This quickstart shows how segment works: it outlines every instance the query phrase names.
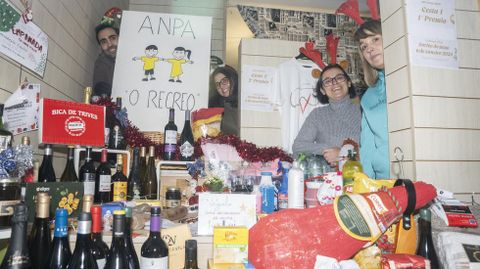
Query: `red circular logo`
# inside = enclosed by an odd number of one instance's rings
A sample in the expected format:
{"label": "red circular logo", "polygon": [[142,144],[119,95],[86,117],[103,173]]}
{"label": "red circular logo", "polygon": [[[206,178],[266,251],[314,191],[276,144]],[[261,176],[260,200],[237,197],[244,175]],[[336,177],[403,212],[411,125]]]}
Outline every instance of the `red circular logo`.
{"label": "red circular logo", "polygon": [[81,136],[86,130],[86,126],[85,121],[81,118],[77,116],[71,116],[65,120],[65,128],[66,132],[72,136]]}

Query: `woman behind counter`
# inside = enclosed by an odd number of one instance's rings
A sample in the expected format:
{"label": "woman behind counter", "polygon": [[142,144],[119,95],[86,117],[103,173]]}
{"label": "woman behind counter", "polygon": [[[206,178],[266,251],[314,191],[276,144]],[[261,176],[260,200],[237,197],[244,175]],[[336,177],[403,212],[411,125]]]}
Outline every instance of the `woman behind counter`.
{"label": "woman behind counter", "polygon": [[334,166],[338,162],[339,152],[344,140],[349,138],[359,142],[361,113],[359,104],[353,101],[356,95],[354,87],[350,78],[340,65],[336,64],[331,64],[324,68],[318,81],[315,90],[317,99],[321,103],[326,105],[315,109],[308,116],[300,130],[293,144],[293,152],[295,157],[301,153],[312,154],[321,154],[330,165]]}
{"label": "woman behind counter", "polygon": [[222,117],[221,128],[222,133],[239,135],[239,125],[238,102],[238,76],[236,71],[232,67],[228,66],[220,67],[215,69],[211,76],[210,82],[211,88],[209,95],[209,108],[216,107],[220,107],[224,108],[224,113]]}

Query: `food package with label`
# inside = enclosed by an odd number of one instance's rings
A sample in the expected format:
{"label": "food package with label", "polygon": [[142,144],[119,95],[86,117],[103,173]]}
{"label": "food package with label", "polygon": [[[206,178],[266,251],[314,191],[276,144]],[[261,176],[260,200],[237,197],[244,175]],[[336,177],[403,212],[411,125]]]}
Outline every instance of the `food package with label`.
{"label": "food package with label", "polygon": [[243,226],[215,226],[213,233],[213,261],[215,264],[220,263],[244,263],[248,262],[248,247],[249,231],[247,227]]}

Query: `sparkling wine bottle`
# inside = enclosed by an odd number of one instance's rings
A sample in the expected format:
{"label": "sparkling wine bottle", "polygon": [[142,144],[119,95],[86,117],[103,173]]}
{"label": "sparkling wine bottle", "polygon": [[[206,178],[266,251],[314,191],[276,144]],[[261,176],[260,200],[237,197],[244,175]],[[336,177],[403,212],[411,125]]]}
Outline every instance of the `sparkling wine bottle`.
{"label": "sparkling wine bottle", "polygon": [[74,182],[78,181],[78,178],[75,171],[74,160],[74,146],[68,146],[68,156],[66,165],[64,170],[60,179],[61,182]]}
{"label": "sparkling wine bottle", "polygon": [[32,264],[33,268],[43,269],[46,265],[48,261],[49,251],[51,247],[51,233],[50,231],[49,220],[50,198],[47,192],[38,192],[36,196],[36,216],[32,228],[30,235],[29,242],[29,251]]}
{"label": "sparkling wine bottle", "polygon": [[172,107],[169,111],[169,120],[164,129],[164,150],[163,159],[166,160],[174,160],[175,158],[176,153],[177,137],[177,132],[178,130],[176,125],[175,124],[174,119],[175,115],[175,111]]}
{"label": "sparkling wine bottle", "polygon": [[98,167],[96,171],[95,184],[95,190],[94,203],[106,203],[111,201],[111,183],[112,183],[110,166],[107,160],[107,149],[102,149],[101,156],[101,163]]}
{"label": "sparkling wine bottle", "polygon": [[78,219],[77,238],[74,251],[67,268],[70,269],[99,269],[96,262],[91,249],[92,244],[91,237],[91,217],[90,213],[83,212],[79,215]]}
{"label": "sparkling wine bottle", "polygon": [[117,149],[121,150],[126,149],[126,142],[124,138],[124,129],[120,122],[117,118],[117,116],[120,112],[122,107],[122,98],[117,96],[116,101],[116,107],[114,110],[114,117],[110,120],[112,120],[112,125],[110,129],[110,135],[109,142],[108,144],[110,149]]}
{"label": "sparkling wine bottle", "polygon": [[199,269],[198,267],[197,254],[197,241],[195,240],[186,240],[185,243],[185,262],[184,269]]}
{"label": "sparkling wine bottle", "polygon": [[192,161],[194,158],[194,139],[190,122],[190,110],[186,110],[185,113],[185,120],[183,129],[180,138],[180,159],[183,161]]}
{"label": "sparkling wine bottle", "polygon": [[56,180],[55,172],[53,166],[52,162],[52,158],[53,152],[52,145],[48,144],[46,144],[44,149],[44,153],[43,160],[39,169],[38,180],[38,182],[55,182]]}
{"label": "sparkling wine bottle", "polygon": [[166,244],[161,237],[160,229],[161,227],[161,211],[160,207],[152,207],[151,210],[150,229],[150,233],[148,239],[144,243],[141,248],[141,253],[140,264],[142,269],[164,269],[168,268],[168,248]]}
{"label": "sparkling wine bottle", "polygon": [[144,179],[142,183],[144,191],[143,191],[146,198],[149,199],[157,199],[157,179],[156,175],[155,158],[155,150],[154,146],[150,146],[149,149],[149,156],[148,163],[145,174]]}
{"label": "sparkling wine bottle", "polygon": [[47,265],[44,269],[66,269],[72,255],[68,239],[68,213],[66,209],[56,209],[54,237],[50,251]]}
{"label": "sparkling wine bottle", "polygon": [[135,147],[133,151],[133,159],[132,164],[128,178],[128,200],[136,199],[140,199],[142,193],[141,178],[142,180],[141,173],[141,169],[139,161],[139,148]]}
{"label": "sparkling wine bottle", "polygon": [[103,225],[102,218],[102,207],[98,205],[94,205],[91,207],[92,225],[92,232],[91,236],[92,240],[92,244],[91,248],[92,254],[99,268],[104,268],[109,250],[107,244],[103,241],[102,236]]}
{"label": "sparkling wine bottle", "polygon": [[14,206],[14,213],[12,219],[12,230],[11,235],[10,242],[3,260],[0,266],[0,269],[31,269],[32,267],[27,245],[27,231],[28,209],[25,203],[21,203]]}
{"label": "sparkling wine bottle", "polygon": [[92,148],[90,147],[86,147],[86,155],[84,164],[80,167],[79,174],[79,181],[84,183],[84,195],[94,195],[95,193],[95,172],[96,174],[94,162],[91,157],[92,152]]}
{"label": "sparkling wine bottle", "polygon": [[112,241],[110,251],[108,255],[106,264],[104,268],[107,269],[129,269],[128,257],[125,247],[125,238],[124,234],[125,226],[125,210],[115,210],[113,217],[113,226]]}
{"label": "sparkling wine bottle", "polygon": [[130,207],[126,207],[125,210],[125,233],[124,231],[125,239],[125,247],[127,255],[128,265],[129,263],[129,269],[140,269],[140,267],[139,260],[137,255],[133,244],[131,231],[132,217],[132,213],[133,209]]}
{"label": "sparkling wine bottle", "polygon": [[111,177],[113,188],[111,200],[114,201],[126,201],[127,199],[127,189],[128,181],[127,177],[123,174],[123,155],[121,154],[117,154],[117,156],[116,173]]}

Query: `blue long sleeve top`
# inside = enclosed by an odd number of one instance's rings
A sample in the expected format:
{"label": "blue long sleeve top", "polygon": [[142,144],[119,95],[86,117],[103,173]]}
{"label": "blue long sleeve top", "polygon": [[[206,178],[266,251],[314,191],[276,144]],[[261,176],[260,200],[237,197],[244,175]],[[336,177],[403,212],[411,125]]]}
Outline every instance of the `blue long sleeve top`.
{"label": "blue long sleeve top", "polygon": [[361,100],[362,113],[360,143],[360,157],[364,172],[371,178],[379,179],[382,178],[386,179],[390,177],[389,142],[388,141],[388,121],[386,96],[385,79],[384,71],[380,70],[378,75],[378,79],[376,83],[367,89]]}

